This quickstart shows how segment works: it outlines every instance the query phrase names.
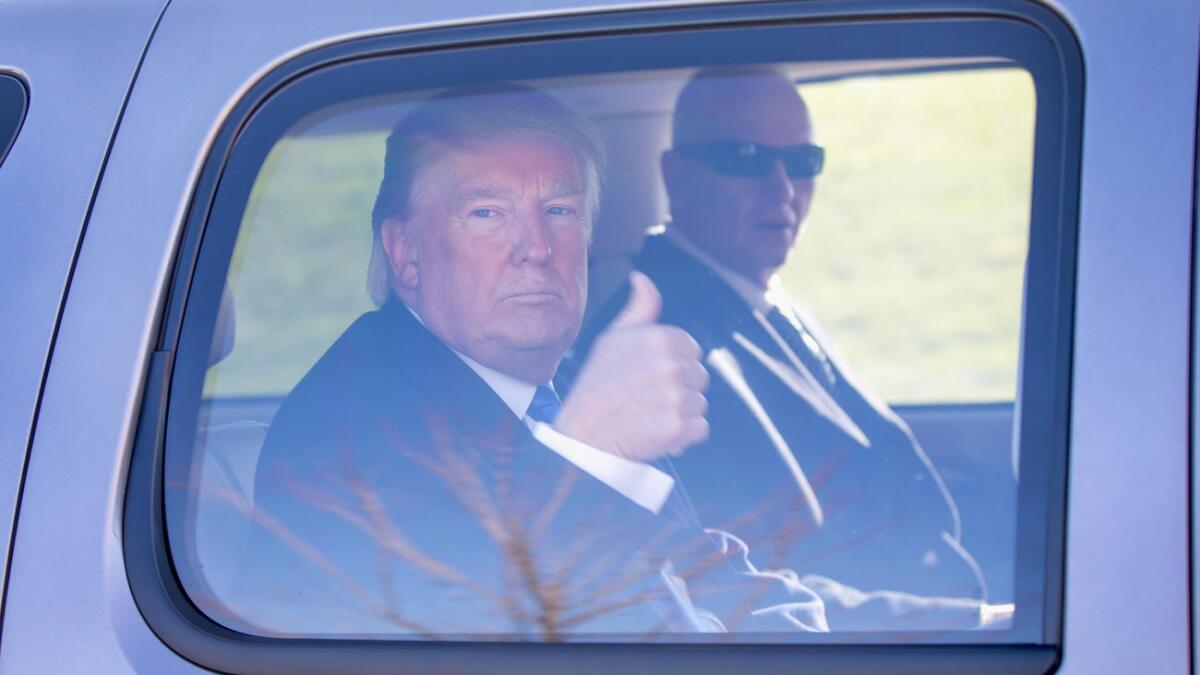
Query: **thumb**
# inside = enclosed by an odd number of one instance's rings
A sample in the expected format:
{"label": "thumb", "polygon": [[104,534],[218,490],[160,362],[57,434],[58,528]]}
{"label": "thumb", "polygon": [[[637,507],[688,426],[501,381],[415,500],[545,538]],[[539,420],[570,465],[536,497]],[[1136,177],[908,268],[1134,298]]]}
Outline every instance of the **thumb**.
{"label": "thumb", "polygon": [[648,324],[654,323],[658,318],[661,312],[662,298],[654,283],[644,274],[635,270],[630,273],[630,281],[631,291],[627,304],[610,325],[611,328]]}

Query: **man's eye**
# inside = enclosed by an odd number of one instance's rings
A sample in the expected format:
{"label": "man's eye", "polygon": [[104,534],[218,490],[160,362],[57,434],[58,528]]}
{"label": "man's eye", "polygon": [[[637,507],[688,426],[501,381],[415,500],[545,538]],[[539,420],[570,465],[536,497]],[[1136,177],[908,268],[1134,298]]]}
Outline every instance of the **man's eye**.
{"label": "man's eye", "polygon": [[546,209],[547,215],[558,216],[569,216],[575,214],[575,209],[567,206],[552,206]]}
{"label": "man's eye", "polygon": [[495,215],[496,213],[495,209],[487,208],[477,208],[470,211],[470,216],[478,218],[489,218]]}

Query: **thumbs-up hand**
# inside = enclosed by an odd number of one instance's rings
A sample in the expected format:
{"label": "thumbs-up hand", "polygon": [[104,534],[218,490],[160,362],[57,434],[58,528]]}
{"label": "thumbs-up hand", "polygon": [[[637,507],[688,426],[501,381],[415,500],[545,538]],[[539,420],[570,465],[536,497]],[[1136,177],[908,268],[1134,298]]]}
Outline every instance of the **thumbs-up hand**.
{"label": "thumbs-up hand", "polygon": [[694,339],[681,329],[656,323],[661,310],[661,297],[651,280],[635,270],[630,276],[631,292],[627,306],[597,339],[556,419],[555,427],[562,433],[600,449],[631,460],[648,461],[668,454],[678,456],[685,448],[708,438],[709,428],[705,415],[708,403],[702,392],[708,387],[709,376],[701,362],[701,349]]}
{"label": "thumbs-up hand", "polygon": [[634,270],[630,274],[630,295],[626,305],[609,326],[605,334],[623,326],[631,326],[643,324],[651,324],[656,323],[661,312],[662,301],[661,296],[653,282],[642,272]]}

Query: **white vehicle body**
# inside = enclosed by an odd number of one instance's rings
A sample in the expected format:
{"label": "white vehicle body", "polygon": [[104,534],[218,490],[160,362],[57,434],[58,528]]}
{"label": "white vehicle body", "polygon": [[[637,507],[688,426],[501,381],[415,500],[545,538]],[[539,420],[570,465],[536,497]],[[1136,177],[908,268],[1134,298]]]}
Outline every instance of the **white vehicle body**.
{"label": "white vehicle body", "polygon": [[[128,582],[123,539],[125,490],[146,375],[183,228],[205,159],[230,110],[264,73],[313,48],[355,38],[551,15],[577,15],[684,3],[532,0],[518,8],[487,1],[401,3],[361,0],[344,3],[145,1],[102,8],[66,0],[47,3],[15,2],[0,5],[0,73],[18,74],[31,91],[29,112],[0,174],[0,480],[0,545],[6,554],[0,660],[3,672],[196,672],[204,670],[166,646],[141,613]],[[1191,672],[1194,659],[1193,536],[1194,352],[1194,232],[1200,2],[1169,0],[1148,4],[1063,0],[1041,5],[1060,15],[1077,39],[1085,71],[1067,489],[1061,673]]]}

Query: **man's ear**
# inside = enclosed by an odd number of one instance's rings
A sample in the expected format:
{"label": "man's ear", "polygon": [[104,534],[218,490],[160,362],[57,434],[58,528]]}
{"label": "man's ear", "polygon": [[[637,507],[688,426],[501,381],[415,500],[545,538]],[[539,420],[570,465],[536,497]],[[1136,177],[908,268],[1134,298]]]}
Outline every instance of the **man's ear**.
{"label": "man's ear", "polygon": [[382,243],[387,254],[393,282],[404,288],[415,289],[419,282],[418,250],[409,223],[399,219],[389,218],[382,221],[380,231]]}

